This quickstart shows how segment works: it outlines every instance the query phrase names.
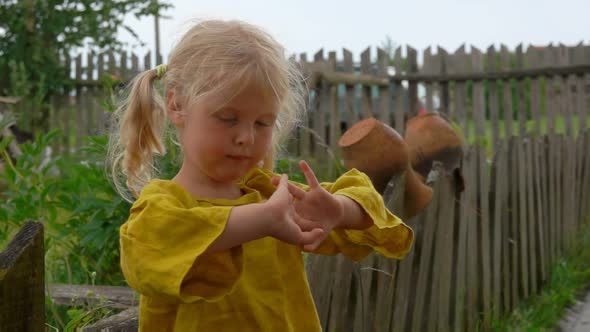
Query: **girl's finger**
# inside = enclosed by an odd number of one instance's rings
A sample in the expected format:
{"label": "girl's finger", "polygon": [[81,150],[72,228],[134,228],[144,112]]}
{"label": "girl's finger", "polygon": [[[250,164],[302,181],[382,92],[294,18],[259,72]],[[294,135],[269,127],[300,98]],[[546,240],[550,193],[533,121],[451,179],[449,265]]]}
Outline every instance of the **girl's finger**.
{"label": "girl's finger", "polygon": [[308,252],[310,253],[315,251],[319,246],[321,244],[321,240],[320,242],[319,239],[309,244],[304,245],[303,247],[303,251]]}
{"label": "girl's finger", "polygon": [[277,189],[277,191],[281,191],[285,190],[288,191],[288,181],[287,183],[288,176],[285,174],[283,174],[278,180],[276,185]]}
{"label": "girl's finger", "polygon": [[307,192],[302,189],[291,183],[288,183],[288,189],[295,199],[299,200],[303,200],[306,194],[306,193]]}
{"label": "girl's finger", "polygon": [[309,245],[318,242],[322,237],[324,233],[323,229],[316,228],[308,232],[302,232],[301,239],[301,243],[304,247],[304,248]]}
{"label": "girl's finger", "polygon": [[[299,200],[303,199],[306,193],[307,192],[293,184],[288,182],[288,189],[295,199]],[[271,178],[271,183],[276,186],[278,186],[281,178],[277,176],[273,176],[275,177]]]}
{"label": "girl's finger", "polygon": [[280,176],[274,176],[271,178],[271,182],[274,186],[278,186],[279,183],[281,178]]}
{"label": "girl's finger", "polygon": [[313,171],[309,165],[303,160],[299,161],[299,165],[306,179],[308,185],[309,185],[310,189],[313,189],[319,186],[319,183]]}

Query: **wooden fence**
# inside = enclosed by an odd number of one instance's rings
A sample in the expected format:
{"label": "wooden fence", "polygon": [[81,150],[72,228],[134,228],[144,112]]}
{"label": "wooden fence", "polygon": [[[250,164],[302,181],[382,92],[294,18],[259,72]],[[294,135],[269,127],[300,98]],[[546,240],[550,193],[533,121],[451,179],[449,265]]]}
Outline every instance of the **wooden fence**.
{"label": "wooden fence", "polygon": [[434,186],[435,197],[426,211],[408,222],[417,233],[414,248],[403,261],[393,261],[374,254],[357,264],[343,257],[310,256],[307,266],[309,281],[324,331],[464,331],[489,330],[493,320],[514,309],[519,301],[539,291],[550,275],[550,268],[562,252],[570,247],[581,222],[590,210],[590,130],[586,130],[576,138],[554,134],[535,137],[529,135],[511,138],[500,143],[493,159],[489,160],[481,147],[469,147],[463,161],[466,190],[458,195],[452,178],[441,177]]}

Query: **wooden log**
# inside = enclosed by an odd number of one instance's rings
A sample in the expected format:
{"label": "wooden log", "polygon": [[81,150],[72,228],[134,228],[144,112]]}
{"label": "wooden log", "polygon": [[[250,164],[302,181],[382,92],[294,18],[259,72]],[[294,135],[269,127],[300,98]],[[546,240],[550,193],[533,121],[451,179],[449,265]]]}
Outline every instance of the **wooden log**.
{"label": "wooden log", "polygon": [[82,329],[82,332],[134,332],[138,331],[139,315],[139,307],[132,307],[120,313],[103,319],[91,325],[87,326]]}
{"label": "wooden log", "polygon": [[374,118],[368,118],[359,122],[346,131],[339,141],[339,145],[342,149],[342,154],[345,167],[349,169],[355,168],[367,174],[378,191],[383,193],[390,179],[401,174],[405,175],[405,190],[403,218],[408,219],[424,210],[432,200],[432,189],[420,181],[413,170],[410,164],[408,148],[401,136],[392,128]]}
{"label": "wooden log", "polygon": [[52,284],[48,286],[48,296],[52,298],[53,302],[60,305],[92,305],[100,303],[102,305],[113,308],[127,308],[138,305],[139,301],[135,293],[131,288],[120,286],[103,286],[81,285],[57,284]]}
{"label": "wooden log", "polygon": [[38,222],[28,221],[22,227],[4,251],[0,252],[0,331],[45,331],[44,274],[44,254],[43,225]]}

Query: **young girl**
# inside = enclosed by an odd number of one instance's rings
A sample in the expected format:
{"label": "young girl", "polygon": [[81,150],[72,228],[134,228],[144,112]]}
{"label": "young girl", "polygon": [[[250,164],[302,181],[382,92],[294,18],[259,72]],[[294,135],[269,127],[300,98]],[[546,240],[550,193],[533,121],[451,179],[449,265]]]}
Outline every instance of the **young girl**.
{"label": "young girl", "polygon": [[[297,122],[304,108],[303,80],[293,63],[285,57],[285,50],[270,36],[258,28],[243,22],[211,20],[199,23],[188,31],[173,50],[167,65],[143,72],[134,80],[128,100],[119,110],[118,132],[111,140],[113,175],[120,194],[131,193],[135,199],[128,221],[120,228],[121,266],[129,285],[140,293],[140,331],[318,331],[320,326],[307,282],[301,251],[332,255],[340,253],[358,261],[374,250],[389,258],[401,258],[409,251],[413,238],[412,230],[385,208],[381,196],[376,192],[367,176],[356,170],[351,170],[332,183],[319,184],[306,162],[299,162],[308,185],[287,182],[287,176],[271,174],[277,140],[285,135]],[[181,168],[171,180],[152,179],[154,154],[164,155],[163,138],[167,120],[175,127],[183,155]],[[163,97],[153,85],[158,80],[162,83]]]}

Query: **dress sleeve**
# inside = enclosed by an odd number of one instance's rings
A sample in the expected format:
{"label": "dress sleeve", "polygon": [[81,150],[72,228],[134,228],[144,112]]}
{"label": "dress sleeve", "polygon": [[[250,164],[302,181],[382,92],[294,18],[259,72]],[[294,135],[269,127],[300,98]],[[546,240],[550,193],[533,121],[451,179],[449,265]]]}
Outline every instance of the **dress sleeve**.
{"label": "dress sleeve", "polygon": [[341,229],[334,229],[314,253],[318,254],[333,255],[341,253],[353,260],[361,260],[373,251],[378,252],[384,256],[390,258],[401,259],[409,252],[414,238],[412,229],[405,224],[385,207],[382,196],[375,190],[368,176],[353,168],[340,177],[333,183],[321,183],[323,187],[331,193],[348,197],[358,203],[373,221],[373,225],[363,230]]}
{"label": "dress sleeve", "polygon": [[121,262],[122,270],[129,285],[143,295],[177,303],[181,302],[186,303],[201,300],[214,301],[231,292],[242,271],[242,250],[241,246],[220,253],[203,255],[204,252],[223,231],[227,222],[232,206],[208,206],[188,208],[187,198],[160,190],[145,187],[140,197],[131,208],[129,220],[120,228]]}

